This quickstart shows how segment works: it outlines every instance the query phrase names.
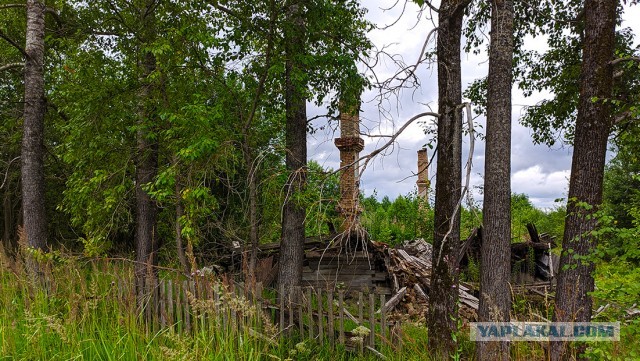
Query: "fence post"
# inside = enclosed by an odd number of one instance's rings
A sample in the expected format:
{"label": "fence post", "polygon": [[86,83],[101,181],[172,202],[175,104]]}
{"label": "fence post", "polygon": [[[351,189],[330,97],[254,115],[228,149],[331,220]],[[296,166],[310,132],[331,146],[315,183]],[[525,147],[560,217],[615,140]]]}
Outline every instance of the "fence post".
{"label": "fence post", "polygon": [[364,316],[363,309],[364,308],[363,301],[363,293],[361,290],[358,295],[359,295],[358,301],[359,313],[359,323],[360,325],[364,325],[363,320],[364,322],[364,319],[363,314]]}
{"label": "fence post", "polygon": [[333,296],[333,290],[329,290],[328,293],[327,302],[328,308],[327,306],[328,314],[328,330],[327,330],[329,341],[330,346],[332,347],[334,346],[335,336],[334,329]]}
{"label": "fence post", "polygon": [[309,338],[313,340],[314,338],[314,323],[312,299],[312,288],[308,288],[306,294],[307,292],[307,304],[308,308],[309,326]]}
{"label": "fence post", "polygon": [[380,313],[380,317],[381,335],[383,340],[385,340],[386,336],[386,312],[385,308],[386,298],[384,294],[380,294],[380,308],[381,312]]}
{"label": "fence post", "polygon": [[301,286],[300,285],[297,289],[296,294],[298,313],[299,321],[298,319],[299,327],[300,337],[303,341],[304,339],[304,322],[303,318],[304,312],[303,313],[304,299],[304,295],[303,290]]}
{"label": "fence post", "polygon": [[262,318],[263,312],[262,301],[262,297],[263,287],[261,282],[258,282],[255,284],[253,302],[256,309],[256,317],[254,317],[254,327],[258,327],[258,326],[262,325]]}
{"label": "fence post", "polygon": [[182,290],[183,298],[185,302],[183,307],[185,320],[185,327],[188,333],[190,333],[192,329],[191,325],[191,321],[190,306],[188,295],[188,281],[183,281],[182,286]]}
{"label": "fence post", "polygon": [[287,309],[289,318],[288,329],[288,334],[291,334],[294,324],[294,316],[293,299],[295,288],[291,287],[290,286],[289,291],[287,296],[288,300],[288,305]]}
{"label": "fence post", "polygon": [[183,305],[182,296],[180,290],[180,283],[177,279],[174,285],[175,289],[176,306],[176,310],[175,312],[176,316],[177,328],[177,332],[181,333],[186,328],[184,314],[183,308],[184,309]]}
{"label": "fence post", "polygon": [[370,309],[369,316],[369,321],[370,331],[369,338],[370,346],[375,348],[375,300],[374,295],[373,293],[369,293],[369,306],[370,304],[369,311]]}
{"label": "fence post", "polygon": [[159,288],[160,308],[160,324],[161,330],[165,329],[166,327],[167,322],[166,318],[166,308],[165,293],[166,295],[165,288],[166,284],[164,280],[159,280],[158,284]]}
{"label": "fence post", "polygon": [[280,337],[282,338],[282,334],[284,330],[285,316],[285,304],[284,285],[280,285],[279,290],[277,297],[279,301],[279,327]]}
{"label": "fence post", "polygon": [[[191,307],[192,315],[192,326],[194,333],[197,333],[199,328],[199,322],[198,324],[199,317],[197,309],[195,307]],[[189,292],[191,293],[194,304],[197,300],[198,298],[196,286],[197,275],[192,282],[189,282]],[[191,303],[190,301],[190,306],[192,306]]]}
{"label": "fence post", "polygon": [[173,317],[174,313],[173,292],[173,284],[171,279],[167,280],[167,301],[168,305],[167,306],[168,310],[167,315],[168,320],[168,324],[171,329],[171,331],[173,331],[174,319]]}
{"label": "fence post", "polygon": [[323,341],[323,319],[324,315],[323,308],[322,291],[319,287],[317,291],[318,312],[318,316],[319,344],[322,345]]}
{"label": "fence post", "polygon": [[344,293],[341,289],[338,294],[339,302],[338,300],[339,314],[339,343],[344,345],[345,343],[344,321]]}

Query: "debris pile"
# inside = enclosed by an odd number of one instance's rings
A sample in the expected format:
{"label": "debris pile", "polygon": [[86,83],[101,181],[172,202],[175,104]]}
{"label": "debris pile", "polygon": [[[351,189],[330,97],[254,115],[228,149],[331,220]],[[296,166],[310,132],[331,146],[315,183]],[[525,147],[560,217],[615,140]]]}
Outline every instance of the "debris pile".
{"label": "debris pile", "polygon": [[[391,280],[393,295],[385,306],[388,312],[396,308],[403,311],[409,316],[423,317],[428,303],[428,296],[431,273],[432,245],[422,239],[403,242],[402,246],[391,248],[381,243],[374,243],[376,250],[385,254],[385,263]],[[458,289],[461,306],[461,313],[468,320],[475,320],[479,301],[466,286],[460,285]]]}

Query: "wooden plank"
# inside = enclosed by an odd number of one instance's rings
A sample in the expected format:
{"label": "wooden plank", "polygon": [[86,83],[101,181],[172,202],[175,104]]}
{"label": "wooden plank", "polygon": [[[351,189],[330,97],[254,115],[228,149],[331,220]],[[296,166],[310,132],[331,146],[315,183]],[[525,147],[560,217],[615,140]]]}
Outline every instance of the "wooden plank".
{"label": "wooden plank", "polygon": [[327,332],[330,346],[333,347],[334,345],[335,338],[334,327],[334,314],[333,309],[334,311],[333,302],[333,291],[329,289],[327,299],[328,322],[328,328]]}
{"label": "wooden plank", "polygon": [[290,292],[287,296],[288,300],[288,305],[287,310],[289,317],[289,321],[288,328],[289,332],[287,333],[291,334],[294,324],[294,313],[295,315],[293,304],[293,299],[295,290],[292,288],[290,288]]}
{"label": "wooden plank", "polygon": [[428,297],[421,287],[417,284],[414,284],[414,289],[415,293],[421,297],[426,301],[428,301]]}
{"label": "wooden plank", "polygon": [[344,319],[344,291],[340,290],[338,294],[339,319],[339,340],[340,344],[345,344],[345,340]]}
{"label": "wooden plank", "polygon": [[380,277],[373,275],[310,275],[306,275],[302,277],[302,281],[311,282],[324,282],[328,284],[333,284],[341,282],[351,285],[360,284],[366,284],[371,285],[375,282],[380,281],[385,281],[387,280],[386,276]]}
{"label": "wooden plank", "polygon": [[386,313],[394,309],[396,305],[400,302],[405,295],[407,290],[406,286],[400,289],[388,302],[382,303],[381,304],[383,305],[379,311],[378,309],[378,313]]}
{"label": "wooden plank", "polygon": [[[203,301],[207,301],[206,288],[207,279],[202,279],[198,284],[198,291],[199,299]],[[200,327],[201,330],[205,330],[206,309],[200,313],[199,319]]]}
{"label": "wooden plank", "polygon": [[379,278],[385,278],[389,275],[385,272],[378,272],[374,270],[362,269],[321,269],[317,270],[316,269],[312,270],[307,270],[303,271],[303,278],[314,277],[331,277],[342,276],[342,277],[359,275],[364,276],[373,276]]}
{"label": "wooden plank", "polygon": [[220,284],[216,283],[213,288],[214,296],[214,304],[215,320],[218,325],[222,324],[224,332],[226,332],[227,323],[226,322],[226,313],[223,307],[220,302],[221,290]]}
{"label": "wooden plank", "polygon": [[153,320],[153,323],[155,327],[154,332],[158,331],[161,324],[160,319],[161,312],[160,309],[160,303],[161,299],[159,291],[159,283],[158,285],[159,280],[155,279],[154,280],[151,286],[151,290],[153,302],[153,312],[152,316]]}
{"label": "wooden plank", "polygon": [[322,345],[323,341],[323,319],[324,315],[323,308],[322,289],[317,289],[318,317],[318,327],[319,335],[318,333],[319,344]]}
{"label": "wooden plank", "polygon": [[[191,307],[192,313],[192,324],[193,330],[196,334],[197,333],[199,328],[199,321],[198,323],[199,317],[198,312],[195,308]],[[189,285],[189,290],[191,294],[194,301],[197,300],[196,285],[196,281],[192,281],[188,283]]]}
{"label": "wooden plank", "polygon": [[175,330],[179,333],[183,332],[185,327],[183,309],[182,299],[179,285],[181,284],[177,281],[174,285],[174,288],[176,300],[176,316],[177,330]]}
{"label": "wooden plank", "polygon": [[304,301],[304,297],[303,290],[301,287],[297,287],[296,290],[297,299],[298,321],[298,325],[300,334],[300,338],[304,340],[304,319],[303,321],[304,313],[303,309]]}
{"label": "wooden plank", "polygon": [[313,317],[312,296],[312,288],[307,288],[306,292],[307,298],[306,302],[307,302],[308,309],[307,307],[308,314],[309,324],[309,339],[313,340],[314,338],[314,321]]}
{"label": "wooden plank", "polygon": [[187,333],[189,333],[192,331],[191,318],[190,309],[190,305],[187,292],[188,292],[188,286],[189,286],[187,281],[183,281],[182,286],[182,290],[184,302],[184,308],[183,306],[184,313],[185,325]]}
{"label": "wooden plank", "polygon": [[369,335],[369,343],[373,348],[375,344],[375,324],[376,326],[375,319],[375,301],[374,294],[370,292],[369,297],[369,327],[371,331]]}
{"label": "wooden plank", "polygon": [[284,285],[281,285],[280,290],[278,297],[279,301],[279,330],[281,338],[283,336],[282,334],[284,330],[285,316],[285,300],[284,289]]}
{"label": "wooden plank", "polygon": [[[227,307],[230,311],[229,325],[231,330],[232,334],[234,334],[238,331],[237,322],[237,314],[235,308],[231,307]],[[238,289],[236,284],[232,283],[229,287],[231,288],[229,291],[231,295],[231,297],[237,298],[238,296]]]}
{"label": "wooden plank", "polygon": [[215,329],[215,308],[216,306],[214,300],[213,289],[213,285],[211,279],[205,283],[206,300],[211,301],[211,307],[207,308],[206,329],[212,334]]}
{"label": "wooden plank", "polygon": [[174,319],[174,310],[173,289],[173,283],[171,279],[170,278],[167,282],[167,315],[168,323],[172,331],[174,331],[173,326],[175,322]]}
{"label": "wooden plank", "polygon": [[348,317],[355,323],[358,325],[361,325],[361,322],[354,316],[345,308],[342,308],[342,312]]}
{"label": "wooden plank", "polygon": [[382,339],[385,340],[386,338],[386,326],[387,328],[386,321],[386,316],[387,312],[386,308],[386,298],[384,294],[380,295],[380,304],[385,306],[381,307],[380,321],[381,333]]}
{"label": "wooden plank", "polygon": [[364,293],[360,292],[358,294],[358,302],[359,318],[358,316],[359,324],[362,325],[363,323],[364,318],[363,315],[364,306],[363,303],[363,294]]}
{"label": "wooden plank", "polygon": [[[146,281],[143,288],[143,295],[142,306],[144,310],[145,319],[147,326],[152,325],[151,302],[150,295],[150,285]],[[94,269],[95,267],[95,262],[94,264]],[[148,326],[147,329],[148,331]]]}
{"label": "wooden plank", "polygon": [[160,313],[160,326],[163,331],[166,327],[167,323],[167,318],[166,313],[167,315],[165,296],[165,290],[166,284],[164,280],[160,280],[159,283]]}

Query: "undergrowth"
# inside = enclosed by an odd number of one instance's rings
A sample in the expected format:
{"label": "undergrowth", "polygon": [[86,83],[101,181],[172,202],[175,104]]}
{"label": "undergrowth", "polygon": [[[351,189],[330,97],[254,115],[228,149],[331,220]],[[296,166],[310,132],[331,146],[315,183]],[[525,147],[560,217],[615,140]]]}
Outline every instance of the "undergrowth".
{"label": "undergrowth", "polygon": [[[135,308],[115,302],[111,295],[117,291],[113,278],[130,279],[131,268],[122,263],[105,270],[97,269],[91,262],[69,257],[55,256],[48,259],[42,269],[47,282],[37,282],[28,277],[23,263],[0,259],[0,360],[243,360],[379,360],[372,352],[361,355],[346,350],[341,346],[332,348],[327,345],[319,345],[310,340],[301,340],[294,334],[279,338],[275,326],[258,337],[248,330],[233,332],[221,328],[203,327],[193,332],[178,332],[179,327],[153,331],[138,318]],[[379,350],[388,360],[430,360],[426,329],[422,323],[404,322],[402,330],[403,345],[391,345]],[[592,359],[615,360],[632,360],[637,356],[635,343],[639,328],[637,323],[623,324],[621,342],[591,345],[587,351]],[[545,345],[538,343],[512,343],[512,360],[546,360]],[[525,299],[514,294],[514,311],[518,318],[538,321],[538,315],[549,319],[552,315],[544,310],[552,305],[547,299],[544,306],[533,307],[527,304]],[[468,340],[468,326],[464,325],[455,337],[460,345],[456,360],[474,360],[474,343]]]}

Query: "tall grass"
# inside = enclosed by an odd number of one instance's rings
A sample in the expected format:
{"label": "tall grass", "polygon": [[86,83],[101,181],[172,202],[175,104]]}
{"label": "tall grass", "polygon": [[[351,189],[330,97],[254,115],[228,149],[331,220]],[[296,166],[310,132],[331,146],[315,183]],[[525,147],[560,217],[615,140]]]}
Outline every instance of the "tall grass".
{"label": "tall grass", "polygon": [[[132,291],[129,298],[115,297],[123,280],[130,280],[132,269],[126,262],[113,264],[107,267],[96,267],[93,262],[71,257],[62,257],[53,255],[42,264],[44,282],[36,282],[29,277],[22,262],[9,263],[7,259],[0,258],[0,360],[236,360],[321,360],[378,359],[373,353],[366,353],[362,356],[345,350],[342,346],[334,348],[299,339],[294,333],[280,339],[276,328],[263,319],[254,321],[263,325],[258,336],[247,327],[239,330],[221,324],[205,323],[192,332],[185,332],[183,327],[170,327],[158,330],[142,322],[136,311],[136,303]],[[404,322],[402,348],[391,344],[380,350],[389,360],[431,360],[427,342],[427,332],[423,325]],[[623,342],[616,345],[600,345],[590,348],[590,355],[601,355],[603,359],[633,359],[637,348],[632,339],[639,334],[623,327]],[[544,345],[533,343],[513,343],[512,348],[512,360],[546,360]],[[460,334],[451,336],[458,339],[460,347],[455,359],[466,360],[474,359],[474,343],[468,340],[468,327],[462,327]],[[225,302],[250,317],[262,317],[259,312],[253,312],[243,300],[229,293]],[[522,318],[536,320],[532,313],[541,314],[543,310],[531,308],[517,297],[515,304]],[[192,299],[191,304],[201,315],[209,312],[214,305],[209,301]]]}

